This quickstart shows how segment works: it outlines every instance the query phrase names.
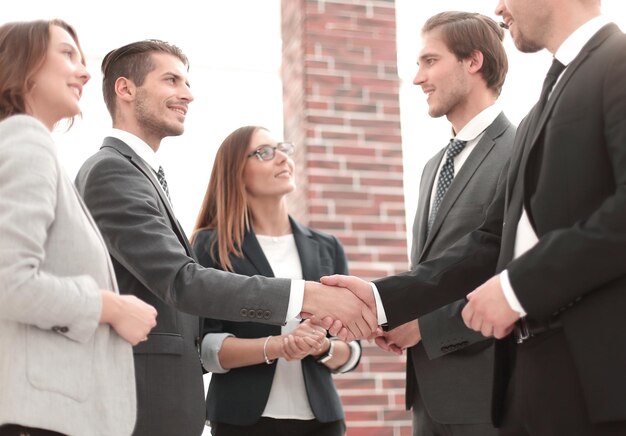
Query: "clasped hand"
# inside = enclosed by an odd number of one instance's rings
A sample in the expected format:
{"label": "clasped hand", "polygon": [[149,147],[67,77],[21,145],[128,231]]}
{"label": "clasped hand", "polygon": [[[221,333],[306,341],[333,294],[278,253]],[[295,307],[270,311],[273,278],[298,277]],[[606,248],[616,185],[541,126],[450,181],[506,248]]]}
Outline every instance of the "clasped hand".
{"label": "clasped hand", "polygon": [[320,278],[321,283],[307,282],[305,286],[305,293],[301,317],[306,318],[314,315],[322,321],[322,325],[333,335],[345,341],[351,341],[357,339],[368,339],[379,335],[376,306],[372,289],[370,283],[353,276],[334,275]]}

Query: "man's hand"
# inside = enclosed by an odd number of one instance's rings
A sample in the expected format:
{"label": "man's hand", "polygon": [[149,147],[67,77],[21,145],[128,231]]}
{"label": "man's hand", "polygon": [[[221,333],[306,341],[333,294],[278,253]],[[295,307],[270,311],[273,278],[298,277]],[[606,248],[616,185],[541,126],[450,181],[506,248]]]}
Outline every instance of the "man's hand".
{"label": "man's hand", "polygon": [[[331,326],[330,333],[346,341],[371,337],[377,329],[377,319],[374,304],[374,311],[350,291],[342,287],[327,286],[319,283],[311,282],[306,282],[305,286],[302,316],[306,317],[313,315],[322,320],[322,326]],[[339,332],[339,326],[344,326]],[[370,298],[373,302],[373,294]]]}
{"label": "man's hand", "polygon": [[421,341],[421,337],[418,320],[414,320],[397,327],[376,338],[375,343],[382,349],[386,351],[393,352],[400,355],[404,349],[414,346]]}
{"label": "man's hand", "polygon": [[488,337],[493,336],[499,339],[505,337],[512,331],[514,324],[520,317],[519,313],[511,309],[505,298],[500,282],[499,275],[493,277],[476,289],[467,295],[468,303],[462,311],[462,316],[464,321],[468,328],[481,332],[484,336]]}

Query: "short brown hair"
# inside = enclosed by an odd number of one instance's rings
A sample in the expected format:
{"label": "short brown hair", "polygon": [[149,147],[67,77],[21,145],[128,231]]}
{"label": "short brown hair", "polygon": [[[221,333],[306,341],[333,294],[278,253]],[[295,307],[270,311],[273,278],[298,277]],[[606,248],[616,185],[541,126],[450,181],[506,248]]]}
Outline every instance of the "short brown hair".
{"label": "short brown hair", "polygon": [[51,20],[43,20],[14,22],[5,24],[0,27],[0,120],[15,114],[26,114],[25,95],[33,88],[32,78],[44,64],[50,40],[50,27],[54,25],[60,27],[68,32],[75,42],[81,57],[81,63],[85,64],[84,56],[75,30],[63,20],[55,19]]}
{"label": "short brown hair", "polygon": [[480,51],[483,55],[483,62],[481,73],[488,87],[493,90],[499,95],[503,86],[508,69],[508,60],[502,43],[504,36],[504,32],[494,20],[478,13],[454,11],[447,11],[435,15],[428,19],[422,29],[422,34],[439,29],[448,49],[460,60],[468,59],[474,51]]}
{"label": "short brown hair", "polygon": [[189,63],[186,56],[179,47],[157,39],[148,39],[131,43],[111,51],[105,56],[102,62],[101,69],[103,76],[103,82],[102,87],[104,100],[111,117],[115,118],[116,101],[115,84],[118,78],[124,77],[130,80],[137,86],[142,86],[147,74],[155,68],[154,60],[150,57],[152,53],[164,53],[172,55],[180,59],[187,68],[189,68]]}
{"label": "short brown hair", "polygon": [[258,126],[245,126],[237,129],[227,136],[219,147],[215,157],[209,183],[195,225],[193,239],[196,232],[205,229],[215,229],[216,238],[212,241],[208,251],[213,259],[226,271],[232,271],[230,255],[241,257],[242,253],[241,248],[246,230],[250,229],[246,189],[243,180],[243,176],[248,154],[247,150],[255,132],[268,129]]}

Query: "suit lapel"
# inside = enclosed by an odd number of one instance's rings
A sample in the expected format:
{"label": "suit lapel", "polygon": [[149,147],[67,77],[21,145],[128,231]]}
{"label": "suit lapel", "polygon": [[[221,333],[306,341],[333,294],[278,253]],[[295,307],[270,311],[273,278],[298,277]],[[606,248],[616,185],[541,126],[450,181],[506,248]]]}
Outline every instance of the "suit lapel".
{"label": "suit lapel", "polygon": [[240,262],[247,262],[252,265],[259,275],[262,275],[266,277],[275,277],[274,273],[267,259],[264,254],[260,245],[253,231],[251,230],[245,232],[242,248],[244,254],[244,258],[237,258],[233,256],[231,258],[235,272],[236,271],[244,270],[235,265]]}
{"label": "suit lapel", "polygon": [[[561,78],[555,86],[550,97],[547,102],[543,113],[537,114],[537,106],[534,107],[528,117],[529,121],[524,129],[522,141],[518,143],[521,147],[522,153],[515,177],[515,183],[511,188],[510,203],[507,198],[507,220],[509,224],[509,229],[516,228],[522,212],[522,206],[526,200],[525,185],[525,175],[529,157],[538,142],[544,127],[553,109],[556,102],[571,78],[577,70],[585,61],[593,51],[613,33],[620,30],[615,24],[607,24],[598,31],[585,45],[577,56],[567,67]],[[534,229],[534,223],[531,210],[527,210],[529,219]],[[507,250],[507,255],[513,256],[512,250]],[[522,133],[522,129],[518,129],[518,136]],[[535,117],[539,117],[538,121],[534,122]]]}
{"label": "suit lapel", "polygon": [[438,176],[437,170],[445,152],[445,147],[440,152],[435,155],[428,163],[424,169],[424,173],[422,179],[419,189],[419,196],[416,216],[413,230],[414,240],[414,244],[412,248],[411,258],[412,268],[418,264],[420,259],[423,254],[426,244],[427,233],[430,210],[430,205],[432,190]]}
{"label": "suit lapel", "polygon": [[290,217],[289,217],[292,229],[302,268],[303,278],[305,280],[309,280],[318,281],[321,274],[319,269],[320,263],[319,244],[312,236],[310,230],[302,226]]}
{"label": "suit lapel", "polygon": [[437,233],[449,212],[461,194],[465,189],[469,181],[478,169],[485,158],[496,144],[495,139],[500,136],[506,127],[504,120],[504,116],[502,112],[486,130],[483,136],[470,154],[458,173],[454,178],[443,199],[425,243],[420,258],[420,262]]}
{"label": "suit lapel", "polygon": [[153,170],[124,142],[114,137],[106,137],[101,148],[112,148],[124,156],[137,168],[142,172],[155,188],[161,202],[166,210],[174,229],[189,255],[195,259],[194,253],[188,241],[185,233],[177,219],[171,206],[169,201],[166,197],[159,183]]}

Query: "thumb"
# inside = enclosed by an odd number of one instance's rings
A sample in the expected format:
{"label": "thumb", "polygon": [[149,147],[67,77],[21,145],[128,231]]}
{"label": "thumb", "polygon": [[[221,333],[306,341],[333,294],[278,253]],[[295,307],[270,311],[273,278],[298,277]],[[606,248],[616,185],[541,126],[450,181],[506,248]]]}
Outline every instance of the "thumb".
{"label": "thumb", "polygon": [[324,276],[320,278],[320,283],[330,286],[337,286],[337,285],[339,281],[339,276],[335,275],[331,275],[333,276]]}

